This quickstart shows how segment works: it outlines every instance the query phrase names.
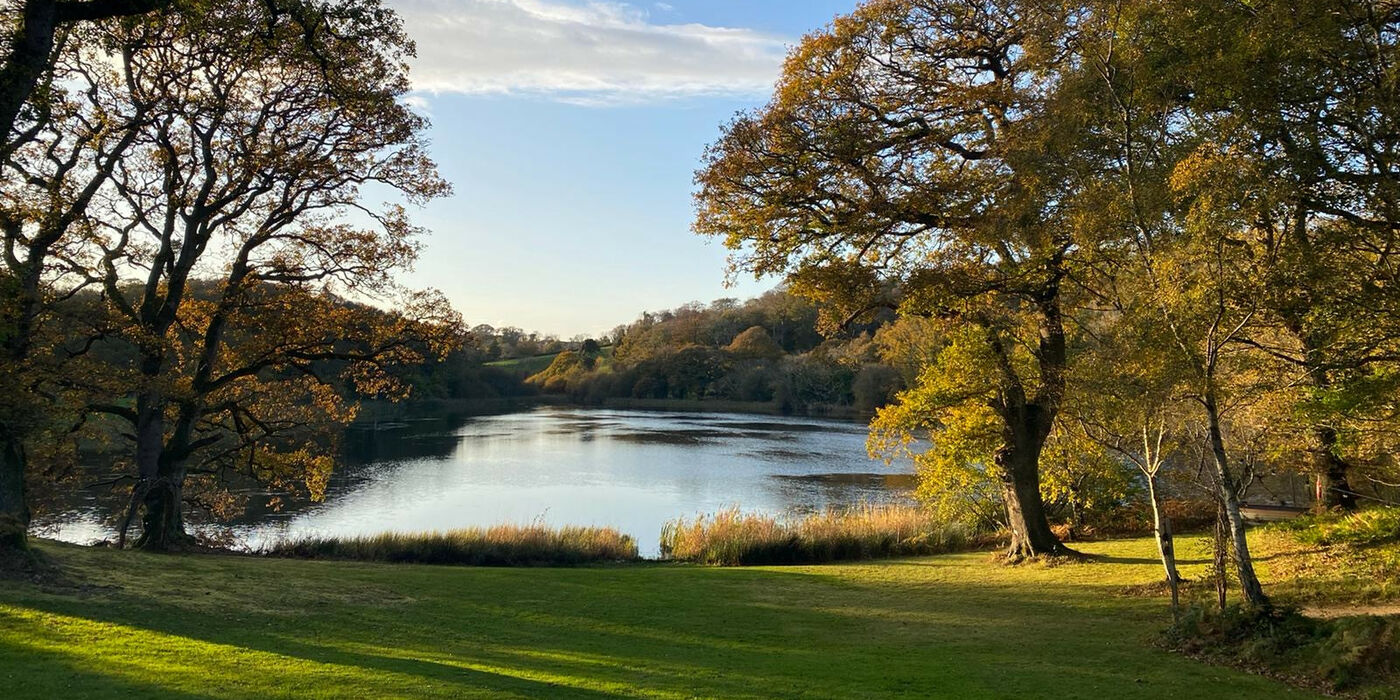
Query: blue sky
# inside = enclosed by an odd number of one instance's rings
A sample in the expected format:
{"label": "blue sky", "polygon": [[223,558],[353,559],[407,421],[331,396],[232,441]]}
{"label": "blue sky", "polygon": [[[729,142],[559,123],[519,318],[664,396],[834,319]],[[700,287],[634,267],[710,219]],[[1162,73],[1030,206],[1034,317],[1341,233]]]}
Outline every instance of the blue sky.
{"label": "blue sky", "polygon": [[471,324],[511,325],[558,335],[594,334],[631,320],[640,312],[726,296],[751,297],[775,285],[776,279],[724,288],[724,247],[690,233],[692,177],[704,147],[735,112],[765,102],[787,46],[855,6],[856,0],[678,0],[630,3],[574,0],[391,0],[418,44],[413,102],[432,117],[432,153],[456,194],[417,213],[417,220],[432,231],[417,269],[406,281],[443,290]]}

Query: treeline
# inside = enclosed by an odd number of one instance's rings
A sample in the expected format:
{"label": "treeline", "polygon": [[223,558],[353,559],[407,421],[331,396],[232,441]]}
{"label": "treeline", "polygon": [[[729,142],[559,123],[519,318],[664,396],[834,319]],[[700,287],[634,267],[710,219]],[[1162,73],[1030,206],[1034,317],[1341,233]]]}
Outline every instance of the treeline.
{"label": "treeline", "polygon": [[995,519],[1010,528],[1013,559],[1067,552],[1047,517],[1050,493],[1090,493],[1089,484],[1136,483],[1156,519],[1168,581],[1176,583],[1162,492],[1172,473],[1201,486],[1218,506],[1236,579],[1248,603],[1267,606],[1250,558],[1241,501],[1261,472],[1295,470],[1317,477],[1322,503],[1347,509],[1399,482],[1400,303],[1400,6],[1375,0],[1268,0],[1234,3],[893,0],[867,3],[794,47],[769,103],[728,123],[698,172],[696,231],[720,238],[732,249],[735,272],[786,277],[794,293],[819,301],[835,318],[859,320],[876,308],[929,323],[920,341],[931,356],[912,384],[874,421],[871,448],[889,456],[909,454],[920,468],[922,496],[955,517]]}
{"label": "treeline", "polygon": [[692,304],[668,311],[644,313],[638,320],[611,332],[612,345],[606,349],[597,342],[558,354],[550,366],[527,380],[545,393],[565,395],[584,404],[601,404],[610,399],[665,399],[690,402],[721,401],[764,404],[781,413],[827,413],[843,410],[868,414],[889,402],[911,377],[893,365],[904,346],[897,341],[898,334],[885,329],[889,318],[874,318],[822,335],[818,305],[782,290],[776,290],[749,301],[722,299],[708,305]]}

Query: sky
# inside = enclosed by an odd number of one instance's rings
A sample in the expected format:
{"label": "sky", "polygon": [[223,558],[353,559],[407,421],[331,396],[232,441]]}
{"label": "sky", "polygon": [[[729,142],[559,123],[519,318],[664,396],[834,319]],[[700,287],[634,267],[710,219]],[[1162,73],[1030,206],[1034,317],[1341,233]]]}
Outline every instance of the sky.
{"label": "sky", "polygon": [[567,338],[601,333],[644,312],[724,297],[749,298],[775,286],[779,280],[741,280],[727,289],[724,246],[691,233],[693,177],[703,151],[736,112],[761,106],[768,99],[786,50],[800,38],[854,8],[857,0],[670,0],[666,2],[592,2],[585,0],[386,0],[400,13],[419,50],[411,71],[415,89],[408,100],[432,119],[431,151],[455,195],[426,205],[414,218],[431,232],[408,285],[442,289],[471,325],[513,326]]}

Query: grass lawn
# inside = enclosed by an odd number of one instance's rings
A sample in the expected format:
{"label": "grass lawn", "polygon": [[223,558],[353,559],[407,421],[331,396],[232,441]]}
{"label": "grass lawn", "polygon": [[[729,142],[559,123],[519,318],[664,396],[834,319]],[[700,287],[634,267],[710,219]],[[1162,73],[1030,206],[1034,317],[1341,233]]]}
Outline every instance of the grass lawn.
{"label": "grass lawn", "polygon": [[1308,696],[1270,680],[1172,655],[1149,646],[1168,616],[1161,599],[1117,595],[1121,586],[1153,580],[1157,571],[1150,540],[1087,544],[1082,549],[1106,557],[1096,564],[995,566],[984,552],[848,565],[722,569],[671,564],[569,569],[482,569],[204,556],[161,556],[42,543],[38,548],[72,580],[64,586],[0,581],[0,687],[4,698],[57,697],[233,698],[238,697],[809,697],[1287,698]]}
{"label": "grass lawn", "polygon": [[[559,353],[549,354],[495,361],[486,363],[486,366],[499,368],[525,376],[530,376],[541,372],[550,366]],[[599,362],[605,366],[610,363],[614,347],[610,345],[601,348]]]}
{"label": "grass lawn", "polygon": [[559,353],[495,361],[486,363],[486,366],[499,368],[525,376],[533,375],[547,368]]}

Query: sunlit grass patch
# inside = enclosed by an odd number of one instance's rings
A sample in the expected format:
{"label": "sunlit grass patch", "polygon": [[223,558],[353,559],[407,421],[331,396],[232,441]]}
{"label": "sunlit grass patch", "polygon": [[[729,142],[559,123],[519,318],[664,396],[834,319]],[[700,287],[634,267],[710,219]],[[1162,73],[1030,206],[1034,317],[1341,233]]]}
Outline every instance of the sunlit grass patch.
{"label": "sunlit grass patch", "polygon": [[1256,554],[1279,580],[1276,590],[1292,602],[1300,604],[1331,603],[1372,603],[1400,599],[1400,508],[1381,508],[1377,507],[1350,514],[1330,514],[1270,525],[1260,529],[1258,536],[1261,546]]}
{"label": "sunlit grass patch", "polygon": [[[1066,567],[997,566],[985,552],[820,566],[722,568],[666,565],[533,568],[441,567],[211,555],[161,555],[37,542],[36,547],[74,581],[89,581],[101,587],[52,587],[26,581],[0,587],[0,698],[77,698],[454,697],[814,698],[908,698],[1099,697],[1146,700],[1189,697],[1300,698],[1313,696],[1228,668],[1208,666],[1152,647],[1149,640],[1169,619],[1165,600],[1115,596],[1117,587],[1156,578],[1155,545],[1149,540],[1084,543],[1095,560]],[[1204,564],[1192,563],[1184,573],[1198,576]]]}
{"label": "sunlit grass patch", "polygon": [[1400,542],[1400,507],[1373,507],[1353,513],[1338,515],[1327,515],[1290,522],[1282,525],[1295,533],[1300,540],[1309,543],[1327,545],[1339,544],[1362,545],[1375,545]]}
{"label": "sunlit grass patch", "polygon": [[[98,675],[103,680],[93,680],[96,687],[139,696],[195,693],[203,697],[226,698],[251,697],[290,697],[321,687],[338,687],[348,694],[390,696],[416,680],[410,675],[305,659],[289,655],[158,632],[136,627],[0,604],[0,655],[18,653],[47,656],[76,670]],[[60,678],[25,678],[9,690],[20,693],[16,697],[39,697],[40,687],[49,692]],[[64,688],[75,696],[87,695],[82,682]]]}
{"label": "sunlit grass patch", "polygon": [[968,548],[976,543],[965,528],[941,521],[921,508],[898,505],[868,505],[844,510],[833,510],[800,517],[785,518],[743,512],[734,507],[714,514],[674,520],[664,526],[661,537],[661,550],[664,558],[716,565],[743,565],[811,563],[944,553]]}
{"label": "sunlit grass patch", "polygon": [[301,537],[274,543],[262,552],[267,555],[278,557],[478,566],[573,566],[585,564],[638,560],[638,549],[635,539],[612,528],[572,527],[552,528],[541,524],[523,525],[506,524],[483,528],[470,528],[428,533],[389,533],[359,537]]}

